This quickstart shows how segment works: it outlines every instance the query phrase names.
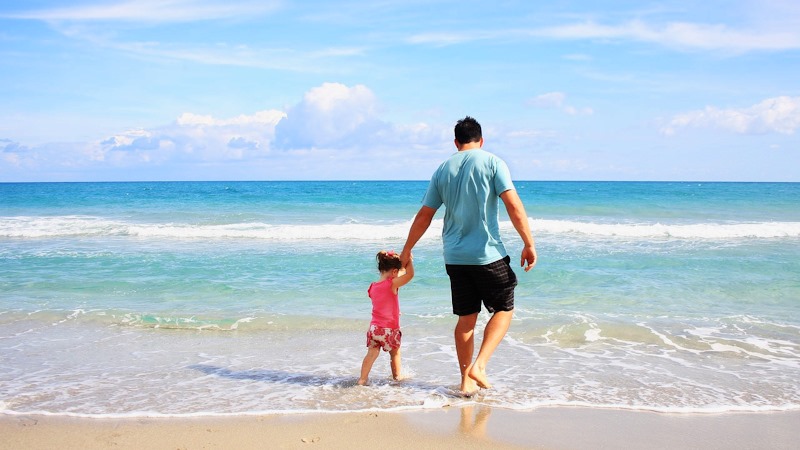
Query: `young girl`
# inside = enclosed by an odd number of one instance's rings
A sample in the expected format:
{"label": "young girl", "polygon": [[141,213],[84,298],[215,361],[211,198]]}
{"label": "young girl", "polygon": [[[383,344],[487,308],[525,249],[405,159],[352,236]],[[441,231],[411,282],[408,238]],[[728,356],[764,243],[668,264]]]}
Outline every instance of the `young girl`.
{"label": "young girl", "polygon": [[362,385],[367,384],[370,371],[381,350],[388,351],[391,358],[391,372],[394,380],[400,380],[401,364],[400,347],[402,334],[400,330],[399,319],[400,314],[398,293],[400,287],[408,283],[414,277],[413,256],[409,261],[404,270],[398,254],[393,251],[380,251],[376,256],[380,277],[378,281],[371,283],[368,289],[368,294],[372,301],[372,318],[367,335],[367,344],[368,350],[362,364],[361,374],[357,384]]}

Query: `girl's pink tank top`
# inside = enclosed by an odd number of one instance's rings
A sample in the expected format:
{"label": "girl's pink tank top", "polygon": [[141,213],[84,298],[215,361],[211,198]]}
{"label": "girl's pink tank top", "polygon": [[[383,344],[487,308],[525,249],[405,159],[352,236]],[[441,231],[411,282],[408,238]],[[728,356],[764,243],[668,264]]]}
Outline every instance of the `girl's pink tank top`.
{"label": "girl's pink tank top", "polygon": [[371,325],[375,325],[380,327],[397,329],[400,327],[399,322],[400,311],[399,310],[399,295],[392,292],[392,279],[391,277],[381,281],[371,283],[368,289],[368,294],[372,301],[373,307]]}

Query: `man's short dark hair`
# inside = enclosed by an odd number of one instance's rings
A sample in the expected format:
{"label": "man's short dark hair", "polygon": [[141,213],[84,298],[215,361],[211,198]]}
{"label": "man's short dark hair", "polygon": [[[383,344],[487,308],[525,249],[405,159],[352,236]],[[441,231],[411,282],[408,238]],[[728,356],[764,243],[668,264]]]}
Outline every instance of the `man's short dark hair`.
{"label": "man's short dark hair", "polygon": [[458,121],[454,129],[455,138],[459,143],[464,144],[481,141],[482,135],[481,125],[473,118],[467,115],[465,118]]}

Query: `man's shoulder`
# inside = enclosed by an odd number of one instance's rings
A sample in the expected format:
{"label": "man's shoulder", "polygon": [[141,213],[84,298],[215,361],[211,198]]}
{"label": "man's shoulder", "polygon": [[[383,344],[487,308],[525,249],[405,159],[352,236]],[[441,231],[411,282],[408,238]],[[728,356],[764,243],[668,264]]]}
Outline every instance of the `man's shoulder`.
{"label": "man's shoulder", "polygon": [[475,161],[478,162],[479,166],[484,168],[484,170],[489,170],[494,173],[499,168],[505,166],[506,164],[502,158],[491,152],[482,149],[475,153]]}
{"label": "man's shoulder", "polygon": [[481,149],[474,149],[476,150],[462,151],[452,154],[440,164],[434,173],[433,178],[437,178],[441,176],[447,176],[452,173],[460,171],[464,163],[473,170],[478,170],[483,171],[488,170],[493,172],[499,168],[506,165],[503,159],[491,152]]}
{"label": "man's shoulder", "polygon": [[484,154],[486,158],[502,162],[503,160],[501,157],[494,153],[490,151],[481,149],[483,154]]}

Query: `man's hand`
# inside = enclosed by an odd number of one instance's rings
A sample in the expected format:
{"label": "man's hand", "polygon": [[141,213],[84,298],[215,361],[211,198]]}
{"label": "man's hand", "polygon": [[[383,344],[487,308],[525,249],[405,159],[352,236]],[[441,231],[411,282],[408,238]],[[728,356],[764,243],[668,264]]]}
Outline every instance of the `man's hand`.
{"label": "man's hand", "polygon": [[413,260],[413,255],[410,253],[412,252],[408,252],[402,251],[399,257],[402,267],[405,268],[408,264],[409,262]]}
{"label": "man's hand", "polygon": [[527,272],[532,269],[535,265],[537,261],[537,254],[534,246],[527,246],[523,248],[521,255],[521,267],[524,267],[524,271]]}
{"label": "man's hand", "polygon": [[537,255],[533,238],[528,220],[527,214],[520,198],[514,189],[510,189],[500,194],[500,196],[505,205],[511,222],[523,241],[524,245],[521,256],[521,266],[527,272],[533,268],[536,263]]}

